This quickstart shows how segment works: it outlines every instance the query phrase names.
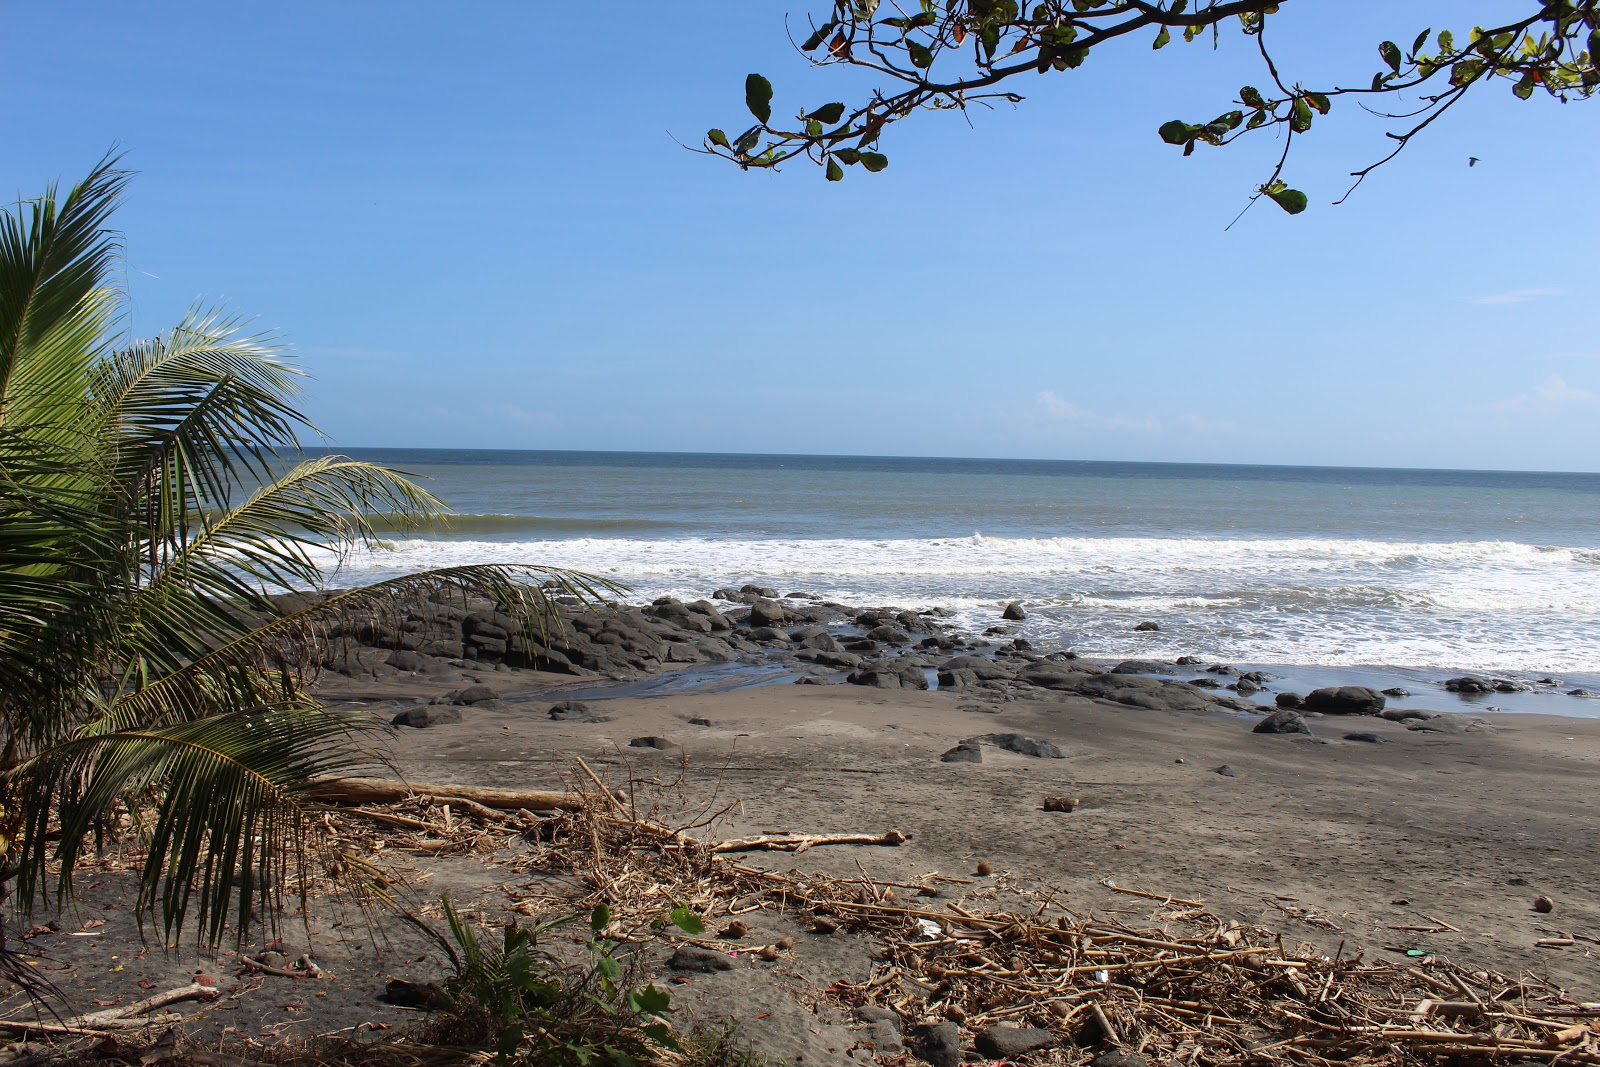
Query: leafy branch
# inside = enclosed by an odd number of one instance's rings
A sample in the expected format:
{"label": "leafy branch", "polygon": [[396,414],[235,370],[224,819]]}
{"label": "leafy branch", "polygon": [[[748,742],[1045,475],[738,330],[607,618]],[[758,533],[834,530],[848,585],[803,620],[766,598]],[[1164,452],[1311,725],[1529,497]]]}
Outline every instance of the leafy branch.
{"label": "leafy branch", "polygon": [[1156,131],[1163,141],[1191,155],[1199,144],[1221,147],[1258,130],[1283,129],[1285,146],[1274,169],[1251,198],[1266,196],[1293,215],[1305,210],[1309,198],[1282,179],[1292,147],[1340,97],[1378,97],[1417,90],[1419,106],[1395,114],[1361,106],[1378,117],[1411,123],[1385,135],[1395,142],[1391,152],[1351,174],[1355,181],[1339,202],[1476,87],[1504,78],[1517,98],[1528,101],[1539,90],[1563,102],[1590,98],[1600,87],[1600,0],[1536,0],[1529,16],[1494,28],[1474,27],[1460,42],[1451,30],[1418,32],[1408,50],[1386,39],[1377,48],[1381,66],[1366,85],[1313,88],[1286,79],[1266,46],[1266,27],[1286,0],[1046,0],[1027,8],[1017,0],[924,0],[916,3],[875,0],[835,0],[831,14],[795,46],[815,66],[852,66],[876,72],[898,88],[873,91],[866,102],[851,106],[837,100],[797,112],[793,121],[774,121],[772,83],[754,72],[746,79],[744,103],[756,122],[736,135],[712,128],[698,150],[748,169],[771,169],[801,157],[822,167],[827,181],[842,181],[846,167],[858,165],[875,174],[889,165],[878,146],[886,128],[922,110],[958,110],[1024,100],[1009,84],[1024,74],[1058,73],[1080,68],[1096,50],[1137,34],[1151,33],[1151,48],[1161,50],[1179,35],[1187,44],[1209,33],[1215,44],[1226,26],[1254,39],[1267,74],[1267,92],[1246,84],[1228,109],[1208,121],[1169,120]]}

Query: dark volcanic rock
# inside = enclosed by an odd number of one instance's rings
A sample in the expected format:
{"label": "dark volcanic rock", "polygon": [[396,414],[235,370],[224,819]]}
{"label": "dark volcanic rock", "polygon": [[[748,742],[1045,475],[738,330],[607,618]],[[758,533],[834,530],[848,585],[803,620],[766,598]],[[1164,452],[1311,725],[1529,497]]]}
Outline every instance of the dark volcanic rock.
{"label": "dark volcanic rock", "polygon": [[981,763],[983,760],[981,747],[968,741],[964,741],[941,755],[941,761],[948,763]]}
{"label": "dark volcanic rock", "polygon": [[1370,743],[1377,744],[1386,743],[1387,739],[1378,734],[1367,732],[1351,732],[1343,735],[1343,739],[1347,741]]}
{"label": "dark volcanic rock", "polygon": [[1310,730],[1302,717],[1296,712],[1289,710],[1278,710],[1269,715],[1253,728],[1253,733],[1274,734],[1310,734]]}
{"label": "dark volcanic rock", "polygon": [[595,713],[589,705],[576,701],[563,701],[552,705],[548,711],[548,718],[558,721],[573,721],[589,723],[600,723],[612,721],[612,716]]}
{"label": "dark volcanic rock", "polygon": [[391,725],[418,728],[424,728],[440,724],[462,722],[462,714],[460,710],[453,707],[434,705],[425,705],[405,709],[396,714],[391,721]]}
{"label": "dark volcanic rock", "polygon": [[1001,615],[1002,619],[1009,621],[1023,621],[1028,617],[1020,602],[1014,601],[1007,604]]}
{"label": "dark volcanic rock", "polygon": [[974,1044],[977,1051],[990,1058],[1006,1060],[1020,1057],[1032,1052],[1058,1044],[1052,1032],[1032,1027],[998,1024],[979,1031],[975,1036]]}
{"label": "dark volcanic rock", "polygon": [[451,696],[451,702],[457,705],[471,705],[486,701],[500,699],[500,694],[489,686],[481,684],[477,684],[458,691]]}
{"label": "dark volcanic rock", "polygon": [[1392,687],[1382,691],[1385,696],[1397,698],[1409,697],[1411,695],[1409,691],[1400,687]]}
{"label": "dark volcanic rock", "polygon": [[1160,630],[1159,624],[1153,621],[1142,621],[1133,628],[1135,632],[1156,632]]}
{"label": "dark volcanic rock", "polygon": [[668,967],[675,970],[708,973],[731,970],[733,965],[731,959],[725,954],[708,949],[694,946],[682,946],[677,949],[667,962]]}
{"label": "dark volcanic rock", "polygon": [[677,747],[675,742],[668,738],[657,736],[635,737],[629,741],[629,747],[648,748],[659,750],[667,750]]}
{"label": "dark volcanic rock", "polygon": [[967,739],[961,743],[967,745],[986,744],[1022,755],[1043,758],[1061,759],[1066,757],[1060,748],[1053,743],[1014,733],[992,733]]}
{"label": "dark volcanic rock", "polygon": [[943,1022],[927,1028],[921,1032],[915,1044],[915,1052],[921,1059],[935,1067],[959,1067],[962,1061],[962,1053],[959,1028],[954,1022]]}
{"label": "dark volcanic rock", "polygon": [[1308,710],[1329,714],[1346,715],[1375,715],[1383,711],[1387,700],[1380,692],[1365,687],[1353,686],[1319,688],[1306,695],[1302,706]]}
{"label": "dark volcanic rock", "polygon": [[1161,675],[1172,676],[1182,673],[1178,667],[1157,661],[1133,660],[1124,660],[1110,669],[1110,673],[1126,675]]}
{"label": "dark volcanic rock", "polygon": [[757,597],[752,604],[747,620],[752,627],[777,627],[783,625],[789,618],[789,613],[785,607],[774,600],[763,597]]}
{"label": "dark volcanic rock", "polygon": [[1294,709],[1302,706],[1304,699],[1301,694],[1290,692],[1281,692],[1275,695],[1274,702],[1278,708]]}
{"label": "dark volcanic rock", "polygon": [[902,659],[867,663],[849,675],[847,681],[852,684],[885,689],[913,689],[924,690],[928,688],[928,680],[921,666]]}
{"label": "dark volcanic rock", "polygon": [[1150,1067],[1149,1059],[1141,1054],[1137,1053],[1130,1053],[1114,1049],[1101,1054],[1091,1061],[1090,1067]]}

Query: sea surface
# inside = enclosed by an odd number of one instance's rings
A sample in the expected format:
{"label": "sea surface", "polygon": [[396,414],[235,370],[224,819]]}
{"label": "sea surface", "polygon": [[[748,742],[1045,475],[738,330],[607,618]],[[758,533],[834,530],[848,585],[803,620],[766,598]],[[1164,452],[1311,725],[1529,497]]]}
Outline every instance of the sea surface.
{"label": "sea surface", "polygon": [[[1020,600],[1029,615],[1021,630],[1036,646],[1069,647],[1091,657],[1177,658],[1298,668],[1361,685],[1391,677],[1430,687],[1450,674],[1471,671],[1530,681],[1554,674],[1564,686],[1600,689],[1600,474],[915,458],[532,451],[352,449],[349,454],[411,471],[458,513],[446,529],[393,532],[387,548],[346,558],[332,584],[354,584],[423,568],[470,562],[527,562],[574,568],[624,581],[638,602],[669,595],[692,599],[747,581],[858,604],[950,608],[962,627],[981,632],[1007,601]],[[1563,706],[1495,696],[1488,707],[1600,715],[1600,702],[1562,696]],[[1132,630],[1145,619],[1161,625],[1157,634]]]}

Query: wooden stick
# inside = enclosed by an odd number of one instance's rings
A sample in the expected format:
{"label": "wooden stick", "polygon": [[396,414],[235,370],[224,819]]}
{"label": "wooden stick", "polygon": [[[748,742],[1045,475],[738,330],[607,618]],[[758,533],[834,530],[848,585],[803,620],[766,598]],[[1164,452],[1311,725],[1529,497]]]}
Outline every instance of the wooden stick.
{"label": "wooden stick", "polygon": [[1192,900],[1174,897],[1169,895],[1148,892],[1142,890],[1130,889],[1114,885],[1107,881],[1099,883],[1104,887],[1116,892],[1169,903],[1181,904],[1192,907],[1203,907],[1206,902],[1202,900]]}
{"label": "wooden stick", "polygon": [[755,837],[719,842],[708,847],[712,853],[723,853],[762,850],[788,851],[798,853],[819,845],[843,844],[862,845],[897,846],[908,840],[908,836],[896,830],[890,830],[880,835],[859,834],[783,836],[779,837]]}
{"label": "wooden stick", "polygon": [[310,796],[321,801],[339,804],[395,803],[416,796],[469,800],[488,808],[513,811],[523,807],[532,811],[551,810],[578,810],[584,806],[583,796],[577,794],[538,790],[521,790],[450,784],[409,783],[375,778],[347,777],[326,777],[313,780]]}
{"label": "wooden stick", "polygon": [[77,1016],[58,1023],[35,1023],[12,1020],[0,1020],[0,1027],[18,1030],[51,1033],[70,1034],[111,1030],[136,1029],[181,1018],[177,1013],[164,1013],[150,1017],[148,1013],[171,1004],[189,1000],[212,1000],[222,995],[216,987],[193,984],[166,991],[126,1005]]}

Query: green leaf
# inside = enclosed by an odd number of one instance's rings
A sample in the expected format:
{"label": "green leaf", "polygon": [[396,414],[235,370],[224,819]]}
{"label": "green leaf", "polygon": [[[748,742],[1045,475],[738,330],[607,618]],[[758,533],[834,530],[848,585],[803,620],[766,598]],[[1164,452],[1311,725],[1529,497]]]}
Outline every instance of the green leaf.
{"label": "green leaf", "polygon": [[1416,55],[1426,43],[1431,33],[1431,27],[1420,32],[1415,39],[1411,50],[1411,54]]}
{"label": "green leaf", "polygon": [[841,181],[844,175],[842,168],[837,160],[830,156],[826,165],[826,179],[831,182]]}
{"label": "green leaf", "polygon": [[813,51],[820,46],[827,36],[835,27],[836,23],[831,21],[825,22],[812,33],[802,45],[802,50],[808,52]]}
{"label": "green leaf", "polygon": [[1250,117],[1246,125],[1246,129],[1254,129],[1260,126],[1266,121],[1267,113],[1261,110],[1256,110]]}
{"label": "green leaf", "polygon": [[1289,123],[1291,130],[1297,133],[1303,133],[1309,130],[1312,123],[1312,109],[1302,95],[1296,98],[1293,105]]}
{"label": "green leaf", "polygon": [[1439,31],[1437,40],[1439,49],[1443,53],[1453,52],[1454,48],[1454,41],[1453,34],[1449,29]]}
{"label": "green leaf", "polygon": [[860,161],[866,170],[875,173],[880,172],[888,166],[888,161],[885,155],[874,152],[861,152]]}
{"label": "green leaf", "polygon": [[1522,79],[1513,86],[1513,92],[1519,99],[1526,100],[1530,98],[1534,90],[1536,83],[1531,72],[1525,75]]}
{"label": "green leaf", "polygon": [[1181,120],[1171,120],[1161,125],[1158,130],[1159,135],[1165,143],[1173,145],[1182,145],[1191,140],[1194,134],[1194,128]]}
{"label": "green leaf", "polygon": [[737,155],[748,155],[760,139],[761,127],[756,125],[747,131],[735,142],[734,150]]}
{"label": "green leaf", "polygon": [[669,914],[670,921],[681,930],[691,936],[698,936],[704,932],[705,926],[701,919],[691,910],[685,907],[676,907],[671,910]]}
{"label": "green leaf", "polygon": [[1308,207],[1308,198],[1303,192],[1289,188],[1280,188],[1267,191],[1268,196],[1288,213],[1294,215],[1302,212]]}
{"label": "green leaf", "polygon": [[652,984],[633,990],[629,993],[630,1006],[636,1013],[659,1016],[671,1012],[671,997],[669,993]]}
{"label": "green leaf", "polygon": [[1398,72],[1402,61],[1402,55],[1398,45],[1391,41],[1383,41],[1379,47],[1380,56],[1383,60],[1393,71]]}
{"label": "green leaf", "polygon": [[1305,92],[1304,98],[1309,105],[1321,114],[1327,115],[1331,108],[1331,101],[1325,94],[1314,92]]}
{"label": "green leaf", "polygon": [[837,150],[833,153],[833,157],[839,161],[847,165],[853,165],[859,162],[861,154],[859,150],[855,148],[845,147]]}
{"label": "green leaf", "polygon": [[713,144],[731,150],[731,145],[725,132],[720,129],[713,128],[707,132],[707,140]]}
{"label": "green leaf", "polygon": [[907,40],[906,45],[913,67],[920,69],[926,69],[932,65],[933,55],[930,49],[914,41]]}
{"label": "green leaf", "polygon": [[841,102],[833,102],[822,106],[810,112],[809,117],[825,124],[837,123],[842,117],[846,106]]}
{"label": "green leaf", "polygon": [[1250,107],[1259,109],[1265,108],[1266,103],[1259,90],[1252,86],[1241,87],[1240,94],[1241,102]]}
{"label": "green leaf", "polygon": [[763,125],[771,119],[771,104],[773,89],[770,82],[764,77],[758,74],[753,73],[747,76],[745,88],[746,103],[749,110]]}
{"label": "green leaf", "polygon": [[822,123],[814,119],[808,119],[806,125],[806,132],[808,136],[815,138],[821,136],[824,128]]}
{"label": "green leaf", "polygon": [[1484,67],[1483,60],[1471,59],[1456,63],[1452,68],[1449,81],[1452,86],[1461,87],[1469,84],[1477,79],[1483,71]]}
{"label": "green leaf", "polygon": [[1162,26],[1152,45],[1152,50],[1159,50],[1171,42],[1171,35],[1169,30],[1166,26]]}
{"label": "green leaf", "polygon": [[597,935],[603,931],[611,922],[611,912],[607,904],[601,902],[593,908],[589,920],[592,932]]}

